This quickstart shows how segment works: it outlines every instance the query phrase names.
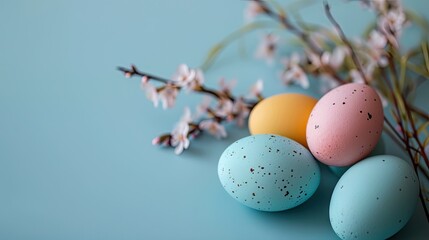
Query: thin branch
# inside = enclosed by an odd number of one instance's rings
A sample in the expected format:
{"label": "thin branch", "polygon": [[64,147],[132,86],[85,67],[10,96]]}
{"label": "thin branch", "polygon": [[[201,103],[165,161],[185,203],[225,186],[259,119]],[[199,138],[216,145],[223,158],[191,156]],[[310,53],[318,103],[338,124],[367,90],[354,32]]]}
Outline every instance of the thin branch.
{"label": "thin branch", "polygon": [[421,117],[427,121],[429,121],[429,113],[425,112],[422,110],[411,104],[407,103],[407,107],[414,113]]}
{"label": "thin branch", "polygon": [[[419,193],[419,197],[423,207],[426,218],[429,223],[429,213],[428,209],[426,205],[426,201],[423,195],[423,190],[421,186]],[[418,179],[420,179],[419,176],[417,167],[415,167],[415,169]]]}
{"label": "thin branch", "polygon": [[[390,129],[390,127],[383,126],[385,131],[396,144],[400,147],[405,150],[405,144],[401,141],[402,140],[397,138],[399,137],[392,132],[396,132],[395,131]],[[429,179],[429,173],[423,166],[419,164],[418,167],[425,176],[425,177]],[[418,150],[414,148],[415,149],[411,148],[415,151],[418,152]]]}
{"label": "thin branch", "polygon": [[325,12],[329,20],[334,26],[338,33],[340,37],[340,38],[349,49],[351,54],[351,57],[355,65],[362,77],[362,78],[367,85],[368,81],[366,75],[363,70],[362,66],[350,42],[347,38],[341,27],[337,21],[335,20],[330,11],[330,6],[325,0],[324,4]]}
{"label": "thin branch", "polygon": [[[417,128],[416,129],[414,118],[413,120],[412,115],[410,109],[407,107],[405,107],[405,110],[407,115],[409,119],[410,124],[412,129],[412,134],[420,150],[419,153],[426,163],[428,167],[429,165],[429,160],[427,154],[426,156],[425,148],[419,138]],[[405,101],[404,97],[402,95],[402,100],[404,101],[404,105],[407,106],[407,104]],[[429,218],[428,216],[428,220],[429,222]]]}
{"label": "thin branch", "polygon": [[[146,77],[149,79],[152,79],[165,84],[173,84],[179,89],[181,89],[181,87],[176,85],[173,80],[166,79],[155,75],[140,71],[133,64],[130,69],[123,67],[118,67],[117,69],[122,72],[129,75],[129,77],[135,76]],[[198,87],[200,88],[194,90],[195,92],[199,92],[207,94],[212,96],[218,99],[225,98],[230,99],[228,100],[234,101],[235,99],[231,96],[222,93],[212,89],[202,86]]]}
{"label": "thin branch", "polygon": [[[392,131],[397,138],[398,139],[407,147],[407,143],[405,139],[399,135],[399,134],[396,130],[394,126],[392,124],[387,118],[388,117],[384,117],[384,120],[385,122]],[[420,152],[421,151],[416,148],[412,146],[409,146],[410,149],[416,151],[416,152]]]}
{"label": "thin branch", "polygon": [[148,77],[149,79],[153,79],[159,82],[161,82],[165,84],[171,83],[173,81],[168,79],[167,79],[154,75],[139,71],[134,65],[131,65],[131,69],[130,69],[123,67],[117,67],[118,70],[126,74],[127,74],[131,75],[128,77],[132,77],[133,75],[137,75],[143,77]]}
{"label": "thin branch", "polygon": [[279,14],[272,10],[264,1],[260,0],[254,0],[252,1],[258,2],[261,7],[266,14],[270,17],[278,21],[287,29],[292,33],[304,41],[313,52],[320,56],[321,56],[322,52],[322,51],[314,42],[309,35],[309,34],[304,31],[300,29],[290,22],[288,18],[282,14]]}

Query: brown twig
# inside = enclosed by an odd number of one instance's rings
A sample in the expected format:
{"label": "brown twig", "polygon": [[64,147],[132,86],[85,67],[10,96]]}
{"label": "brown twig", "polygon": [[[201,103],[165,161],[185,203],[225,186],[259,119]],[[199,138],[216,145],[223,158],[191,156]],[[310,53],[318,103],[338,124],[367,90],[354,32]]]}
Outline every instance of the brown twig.
{"label": "brown twig", "polygon": [[[402,141],[401,137],[396,135],[397,134],[396,131],[392,130],[390,126],[384,126],[384,129],[385,131],[396,144],[400,147],[405,150],[405,145]],[[418,167],[425,176],[425,177],[429,179],[429,173],[424,167],[419,164]],[[415,151],[418,152],[418,150],[414,148],[411,148]]]}
{"label": "brown twig", "polygon": [[[402,144],[406,145],[406,141],[403,137],[402,138],[396,130],[394,126],[392,124],[387,118],[388,117],[384,117],[384,120],[385,122],[392,131],[393,132],[395,137],[400,140]],[[412,146],[409,146],[410,149],[417,152],[419,152],[421,151]]]}
{"label": "brown twig", "polygon": [[[166,84],[172,84],[179,89],[181,89],[181,87],[176,85],[174,81],[141,71],[137,69],[138,68],[133,65],[132,64],[131,68],[119,67],[117,69],[125,74],[128,74],[129,77],[135,76],[146,77],[150,80],[151,79]],[[236,100],[231,96],[229,94],[225,94],[221,92],[211,89],[208,88],[204,86],[200,86],[199,88],[193,90],[196,92],[200,92],[205,94],[210,95],[218,99],[226,98],[232,101]]]}
{"label": "brown twig", "polygon": [[302,30],[298,28],[298,27],[291,23],[287,17],[272,10],[264,1],[260,0],[251,0],[258,3],[266,14],[270,17],[278,21],[287,29],[292,33],[298,37],[304,42],[306,43],[311,50],[315,53],[320,56],[322,54],[322,50],[316,45],[309,35],[309,34]]}
{"label": "brown twig", "polygon": [[409,103],[407,103],[407,106],[410,110],[411,111],[421,117],[427,121],[429,121],[429,113],[425,112],[424,111]]}
{"label": "brown twig", "polygon": [[325,0],[324,5],[325,12],[329,20],[334,26],[338,33],[340,38],[348,48],[350,51],[352,60],[362,77],[362,78],[367,85],[369,83],[365,73],[364,72],[361,64],[350,42],[339,24],[332,15],[329,4],[328,4]]}
{"label": "brown twig", "polygon": [[[412,130],[412,135],[417,143],[418,146],[420,150],[419,153],[424,160],[427,166],[429,166],[429,160],[427,154],[426,156],[425,148],[419,138],[417,129],[415,125],[415,121],[413,120],[411,112],[409,108],[407,107],[405,107],[406,113],[409,119]],[[407,104],[405,101],[404,97],[402,95],[402,99],[404,102],[405,106],[407,106]],[[429,218],[428,219],[429,221]]]}
{"label": "brown twig", "polygon": [[[420,180],[419,173],[420,163],[414,159],[414,156],[411,151],[414,148],[411,141],[413,137],[419,146],[416,152],[423,158],[427,166],[429,166],[429,162],[425,153],[424,148],[420,142],[417,131],[415,127],[414,121],[412,117],[405,98],[402,94],[394,94],[393,87],[399,90],[398,81],[398,74],[391,54],[388,58],[389,70],[390,68],[392,78],[391,81],[391,85],[389,85],[391,92],[395,110],[397,115],[397,122],[401,128],[402,138],[404,140],[405,148],[412,162],[415,172]],[[420,187],[419,196],[425,213],[426,219],[429,223],[429,212],[423,194],[423,189],[424,188]],[[400,100],[403,104],[405,113],[409,121],[409,125],[405,117],[403,122],[398,102]],[[411,124],[412,132],[412,137],[410,137],[406,128],[404,128]],[[388,77],[384,73],[384,77]]]}

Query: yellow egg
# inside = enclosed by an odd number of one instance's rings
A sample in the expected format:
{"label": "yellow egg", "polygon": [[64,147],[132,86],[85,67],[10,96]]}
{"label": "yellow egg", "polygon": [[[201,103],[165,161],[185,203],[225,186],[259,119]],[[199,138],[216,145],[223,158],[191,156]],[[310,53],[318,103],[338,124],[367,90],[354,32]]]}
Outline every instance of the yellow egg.
{"label": "yellow egg", "polygon": [[286,93],[273,96],[265,99],[256,105],[250,114],[249,121],[249,130],[252,135],[259,134],[274,134],[290,138],[298,142],[307,148],[306,135],[306,126],[311,112],[317,101],[316,99],[302,94],[292,93]]}

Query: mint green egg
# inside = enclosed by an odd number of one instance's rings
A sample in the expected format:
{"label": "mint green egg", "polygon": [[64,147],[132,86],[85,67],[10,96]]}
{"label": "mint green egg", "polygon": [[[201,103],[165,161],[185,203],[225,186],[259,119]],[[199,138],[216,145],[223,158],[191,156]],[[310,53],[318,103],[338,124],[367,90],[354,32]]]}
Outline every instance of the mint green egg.
{"label": "mint green egg", "polygon": [[[369,157],[378,155],[385,154],[385,144],[382,136],[380,139],[373,150],[368,156]],[[332,166],[328,166],[333,173],[338,177],[340,177],[351,167],[349,166],[342,167]]]}
{"label": "mint green egg", "polygon": [[229,195],[241,203],[251,208],[263,211],[281,211],[295,207],[303,203],[313,195],[320,183],[320,172],[318,164],[309,151],[304,147],[298,143],[290,139],[275,135],[267,135],[263,134],[250,136],[240,139],[229,146],[223,153],[220,158],[218,166],[218,174],[221,184]]}
{"label": "mint green egg", "polygon": [[389,155],[378,155],[363,160],[357,163],[347,170],[339,180],[332,194],[329,211],[331,225],[338,236],[343,239],[387,239],[399,231],[408,221],[411,217],[415,209],[417,203],[419,192],[419,185],[417,177],[411,165],[407,162],[397,157]]}

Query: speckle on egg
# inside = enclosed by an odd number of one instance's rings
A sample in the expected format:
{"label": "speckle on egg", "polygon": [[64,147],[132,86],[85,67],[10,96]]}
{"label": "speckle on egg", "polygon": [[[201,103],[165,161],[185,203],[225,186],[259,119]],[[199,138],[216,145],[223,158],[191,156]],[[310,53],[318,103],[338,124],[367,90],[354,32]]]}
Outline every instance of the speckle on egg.
{"label": "speckle on egg", "polygon": [[[375,90],[365,84],[349,83],[338,87],[324,95],[318,102],[311,112],[307,125],[306,138],[310,150],[318,160],[328,165],[337,166],[349,166],[367,156],[372,150],[380,138],[384,120],[383,109],[378,95]],[[376,101],[368,101],[368,99],[376,99]],[[332,103],[340,102],[339,106]],[[367,135],[361,134],[367,131]],[[335,146],[334,148],[329,146]]]}
{"label": "speckle on egg", "polygon": [[[275,135],[256,135],[241,139],[228,147],[224,152],[219,160],[218,171],[219,178],[226,191],[235,199],[243,204],[252,208],[264,211],[282,211],[296,206],[304,202],[311,197],[317,188],[320,181],[320,171],[317,163],[308,150],[298,143],[289,139]],[[242,158],[245,153],[246,158]],[[227,173],[224,169],[228,169]]]}

